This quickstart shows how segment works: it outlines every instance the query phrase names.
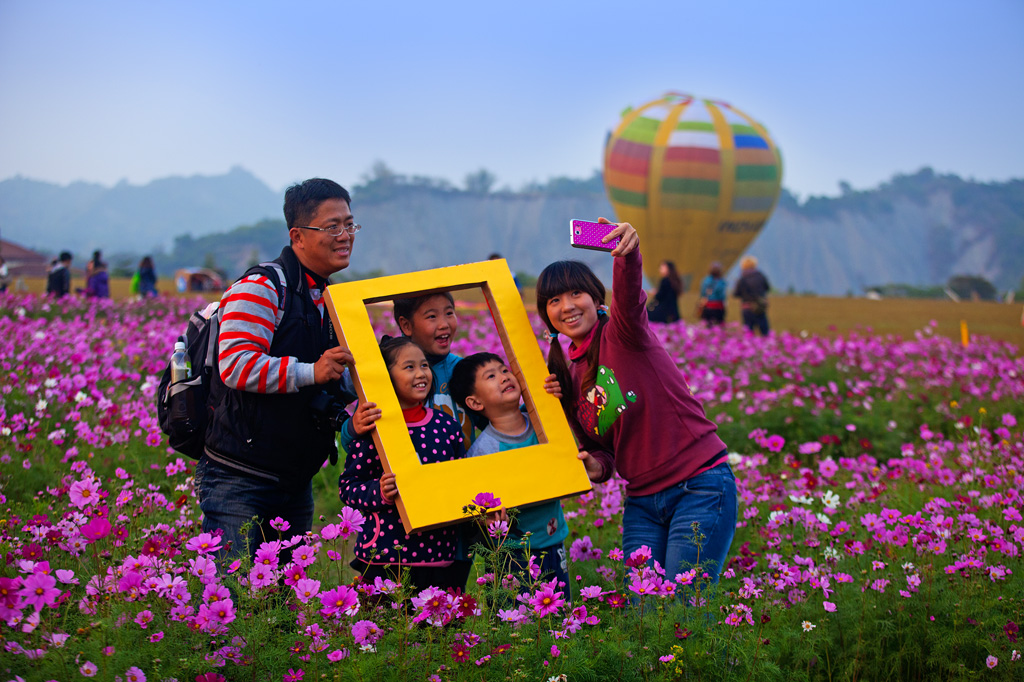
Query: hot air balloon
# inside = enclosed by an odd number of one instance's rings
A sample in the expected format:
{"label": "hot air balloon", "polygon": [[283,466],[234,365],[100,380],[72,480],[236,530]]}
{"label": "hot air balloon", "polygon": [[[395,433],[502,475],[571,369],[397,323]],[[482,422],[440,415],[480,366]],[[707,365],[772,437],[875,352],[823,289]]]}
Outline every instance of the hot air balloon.
{"label": "hot air balloon", "polygon": [[720,262],[724,272],[732,265],[762,228],[772,211],[780,193],[782,169],[779,149],[760,123],[725,102],[671,92],[655,100],[625,110],[617,127],[609,134],[605,148],[604,183],[619,221],[629,222],[637,229],[648,258],[644,266],[648,278],[656,282],[660,260],[674,260],[686,287],[703,277],[712,261]]}

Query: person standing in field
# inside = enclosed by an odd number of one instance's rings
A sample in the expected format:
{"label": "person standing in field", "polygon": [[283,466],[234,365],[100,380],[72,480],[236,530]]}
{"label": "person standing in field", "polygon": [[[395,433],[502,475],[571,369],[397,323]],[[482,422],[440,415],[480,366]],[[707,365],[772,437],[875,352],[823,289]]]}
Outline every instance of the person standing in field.
{"label": "person standing in field", "polygon": [[745,256],[741,261],[741,273],[733,292],[733,297],[740,299],[742,316],[744,325],[751,331],[755,331],[763,336],[767,336],[770,330],[767,316],[768,302],[767,294],[770,290],[770,285],[765,275],[757,267],[759,262],[755,256]]}
{"label": "person standing in field", "polygon": [[70,270],[72,259],[71,253],[67,251],[60,252],[59,261],[53,266],[48,275],[46,293],[57,298],[62,297],[70,293],[71,283],[71,277]]}
{"label": "person standing in field", "polygon": [[678,321],[680,317],[678,302],[678,297],[683,293],[683,286],[674,262],[665,259],[659,266],[659,273],[661,277],[658,288],[648,293],[653,299],[654,307],[649,309],[648,316],[650,321],[670,323]]}
{"label": "person standing in field", "polygon": [[723,324],[725,317],[725,304],[727,292],[726,282],[722,276],[722,269],[720,263],[714,262],[711,266],[708,274],[700,283],[698,306],[700,310],[700,318],[710,327]]}
{"label": "person standing in field", "polygon": [[[341,381],[353,359],[349,350],[340,346],[322,295],[331,275],[349,266],[357,225],[353,219],[348,191],[331,180],[315,178],[290,187],[285,193],[284,210],[290,241],[263,274],[251,274],[235,282],[220,299],[219,372],[214,374],[211,397],[214,406],[206,436],[204,453],[195,467],[195,489],[203,516],[203,532],[221,531],[225,541],[234,544],[222,554],[253,556],[264,538],[277,538],[281,527],[284,540],[311,530],[315,509],[311,481],[328,458],[337,455],[334,429],[314,411],[314,401],[324,392],[347,403],[355,396],[347,396]],[[255,517],[245,537],[240,532]]]}
{"label": "person standing in field", "polygon": [[[547,364],[559,381],[563,409],[581,446],[579,455],[592,482],[608,481],[614,469],[627,481],[623,525],[622,548],[626,557],[646,544],[652,551],[652,557],[670,576],[699,564],[717,582],[735,533],[737,509],[736,481],[727,460],[727,449],[698,399],[694,396],[676,363],[651,329],[646,310],[646,295],[642,286],[642,263],[637,232],[629,223],[620,223],[602,239],[621,238],[613,252],[612,312],[605,310],[605,287],[585,263],[561,260],[544,268],[537,282],[537,310],[552,338]],[[558,336],[569,338],[567,358]]]}

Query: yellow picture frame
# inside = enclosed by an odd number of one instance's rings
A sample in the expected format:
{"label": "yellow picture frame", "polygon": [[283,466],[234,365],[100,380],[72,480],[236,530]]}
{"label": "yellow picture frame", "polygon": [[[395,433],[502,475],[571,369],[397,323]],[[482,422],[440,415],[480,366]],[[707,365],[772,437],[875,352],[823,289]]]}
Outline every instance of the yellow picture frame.
{"label": "yellow picture frame", "polygon": [[[353,378],[360,401],[375,401],[382,412],[372,436],[386,472],[395,473],[399,491],[396,503],[407,534],[464,520],[463,508],[480,492],[489,492],[500,498],[504,507],[517,507],[581,493],[592,489],[583,464],[577,458],[577,446],[558,399],[544,391],[544,379],[549,373],[506,261],[496,260],[330,285],[325,292],[327,307],[342,345],[349,348],[355,360]],[[375,334],[367,304],[433,293],[481,288],[505,349],[506,361],[524,389],[523,399],[540,444],[486,456],[422,465],[412,443]]]}

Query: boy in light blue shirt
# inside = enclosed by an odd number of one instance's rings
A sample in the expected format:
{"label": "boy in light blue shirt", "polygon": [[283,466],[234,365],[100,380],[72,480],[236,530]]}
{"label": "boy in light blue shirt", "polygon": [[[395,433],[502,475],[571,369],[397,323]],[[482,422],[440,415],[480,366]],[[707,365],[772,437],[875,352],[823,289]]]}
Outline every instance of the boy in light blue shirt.
{"label": "boy in light blue shirt", "polygon": [[[456,364],[449,383],[450,393],[460,407],[485,418],[489,422],[468,450],[467,457],[481,456],[538,444],[537,436],[529,419],[520,409],[522,392],[517,379],[500,356],[484,352],[467,356]],[[522,507],[509,532],[516,572],[526,569],[532,554],[543,579],[557,578],[569,595],[570,585],[564,543],[568,530],[559,499]]]}

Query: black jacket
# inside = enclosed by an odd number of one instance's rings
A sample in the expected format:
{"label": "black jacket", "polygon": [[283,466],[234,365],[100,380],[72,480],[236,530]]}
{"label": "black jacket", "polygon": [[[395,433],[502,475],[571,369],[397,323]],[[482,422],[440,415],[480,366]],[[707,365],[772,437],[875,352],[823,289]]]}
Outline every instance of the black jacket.
{"label": "black jacket", "polygon": [[[277,481],[284,485],[297,487],[308,483],[331,454],[336,452],[335,432],[315,416],[310,406],[311,400],[325,390],[325,386],[317,385],[302,387],[297,393],[265,394],[229,389],[221,380],[218,372],[214,372],[211,394],[213,413],[206,437],[206,454],[211,460],[252,475]],[[304,363],[316,362],[326,349],[339,345],[329,315],[322,318],[310,295],[302,267],[290,246],[286,246],[276,261],[285,273],[287,289],[285,293],[283,319],[274,332],[269,354],[278,357],[291,356]],[[330,389],[340,396],[340,386],[331,383]]]}

